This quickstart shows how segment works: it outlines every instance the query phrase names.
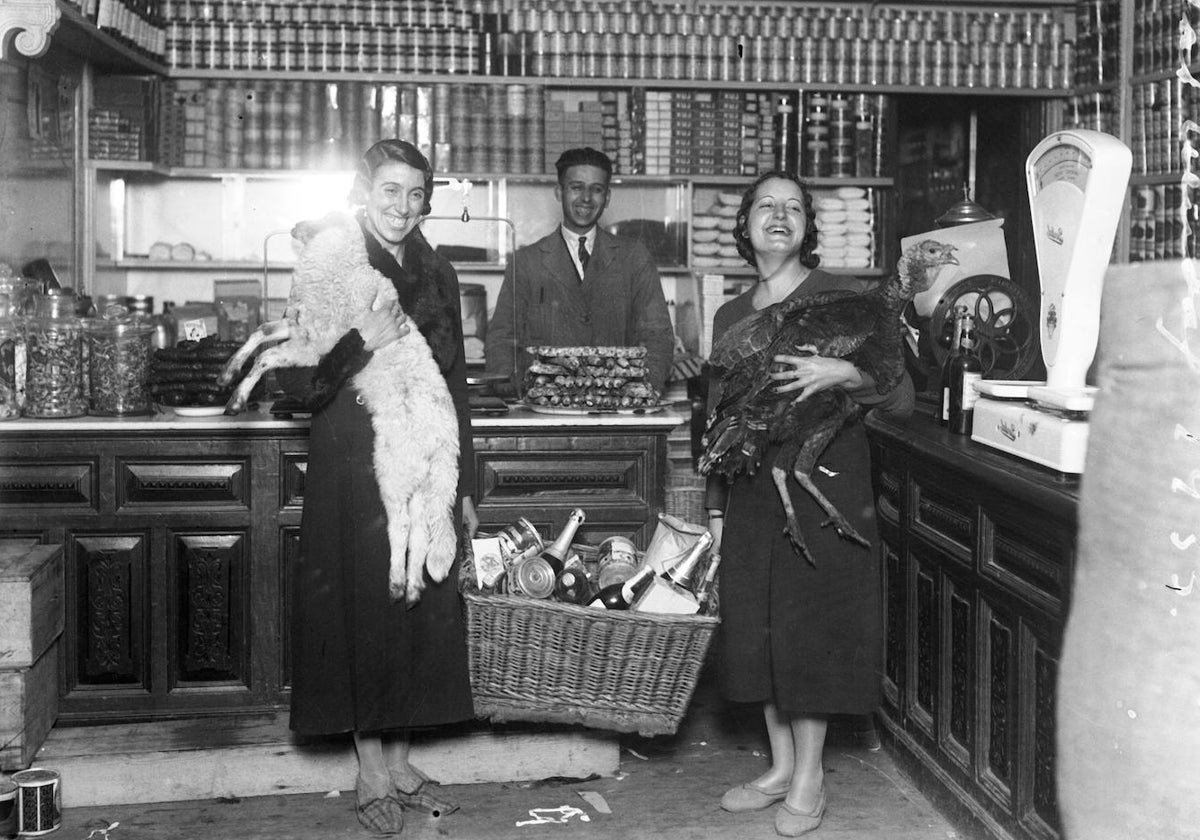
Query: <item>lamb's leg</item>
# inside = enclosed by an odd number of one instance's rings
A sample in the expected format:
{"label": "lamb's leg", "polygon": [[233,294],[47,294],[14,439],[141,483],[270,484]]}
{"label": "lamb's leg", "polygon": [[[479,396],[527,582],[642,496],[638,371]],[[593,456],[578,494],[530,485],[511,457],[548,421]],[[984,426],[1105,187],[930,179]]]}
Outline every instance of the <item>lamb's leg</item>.
{"label": "lamb's leg", "polygon": [[311,343],[294,339],[264,351],[255,361],[250,371],[235,389],[226,406],[225,414],[236,414],[244,409],[253,388],[267,371],[277,368],[314,366],[320,361],[320,355]]}
{"label": "lamb's leg", "polygon": [[263,344],[281,341],[288,338],[290,333],[290,323],[283,319],[274,321],[264,322],[252,332],[246,341],[229,359],[217,379],[217,383],[221,385],[228,385],[241,370],[254,352]]}
{"label": "lamb's leg", "polygon": [[787,485],[788,472],[777,465],[772,467],[772,477],[784,508],[787,522],[784,530],[796,551],[807,559],[809,563],[815,566],[815,561],[808,550],[798,523]]}

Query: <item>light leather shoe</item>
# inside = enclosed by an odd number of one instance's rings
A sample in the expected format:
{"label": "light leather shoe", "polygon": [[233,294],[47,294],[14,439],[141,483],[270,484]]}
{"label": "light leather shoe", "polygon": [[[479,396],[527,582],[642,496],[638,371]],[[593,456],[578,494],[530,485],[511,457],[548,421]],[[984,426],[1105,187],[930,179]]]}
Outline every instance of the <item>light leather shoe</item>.
{"label": "light leather shoe", "polygon": [[785,798],[788,791],[787,786],[777,792],[773,792],[753,783],[745,783],[729,790],[723,795],[720,805],[722,809],[735,813],[752,811],[765,809]]}
{"label": "light leather shoe", "polygon": [[802,812],[790,806],[784,801],[776,813],[775,822],[775,829],[778,834],[787,837],[797,837],[817,829],[822,821],[826,806],[825,790],[822,788],[818,802],[814,809],[810,812]]}

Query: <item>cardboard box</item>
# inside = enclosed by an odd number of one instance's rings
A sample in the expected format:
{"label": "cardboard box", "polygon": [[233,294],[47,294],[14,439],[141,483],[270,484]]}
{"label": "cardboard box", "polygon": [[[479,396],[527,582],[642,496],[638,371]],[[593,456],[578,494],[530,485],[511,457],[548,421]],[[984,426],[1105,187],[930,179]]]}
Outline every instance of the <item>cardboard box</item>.
{"label": "cardboard box", "polygon": [[0,540],[0,669],[29,668],[62,633],[65,613],[63,551],[61,546],[32,544],[27,539]]}

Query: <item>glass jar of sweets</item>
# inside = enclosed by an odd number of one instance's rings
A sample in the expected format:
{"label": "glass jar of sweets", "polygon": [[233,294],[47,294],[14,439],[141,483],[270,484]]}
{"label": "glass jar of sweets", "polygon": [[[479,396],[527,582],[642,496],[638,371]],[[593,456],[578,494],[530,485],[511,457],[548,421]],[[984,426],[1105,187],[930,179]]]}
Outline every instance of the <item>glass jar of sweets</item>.
{"label": "glass jar of sweets", "polygon": [[75,312],[75,295],[46,293],[35,296],[33,315],[25,319],[26,357],[26,394],[24,415],[37,418],[60,418],[84,415],[87,410],[84,389],[82,322]]}
{"label": "glass jar of sweets", "polygon": [[90,413],[100,415],[122,415],[149,414],[152,409],[148,385],[153,346],[154,325],[151,318],[134,315],[125,315],[120,317],[87,319],[83,320],[88,377]]}

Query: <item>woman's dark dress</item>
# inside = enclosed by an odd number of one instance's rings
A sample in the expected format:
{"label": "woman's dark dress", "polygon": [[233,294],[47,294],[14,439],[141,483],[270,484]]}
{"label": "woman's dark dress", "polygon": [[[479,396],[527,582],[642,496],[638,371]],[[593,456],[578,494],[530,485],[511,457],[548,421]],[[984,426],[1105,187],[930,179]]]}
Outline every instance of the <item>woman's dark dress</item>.
{"label": "woman's dark dress", "polygon": [[[718,645],[722,693],[735,702],[771,702],[784,712],[815,714],[867,714],[880,703],[882,660],[881,581],[867,439],[860,419],[843,428],[829,445],[812,474],[816,486],[873,546],[870,550],[839,537],[832,528],[820,526],[829,517],[794,479],[788,480],[801,530],[817,565],[799,556],[784,533],[785,514],[769,468],[779,448],[770,447],[758,472],[727,485],[721,479],[710,479],[707,506],[727,510],[721,546],[720,591],[721,623]],[[882,398],[871,382],[850,393],[857,401],[904,415],[912,409],[912,387],[906,376],[904,384]],[[863,291],[862,281],[814,270],[792,296],[835,290]],[[714,319],[714,341],[736,322],[753,312],[752,290],[721,307]]]}
{"label": "woman's dark dress", "polygon": [[[304,734],[367,732],[450,723],[473,718],[461,602],[456,588],[459,566],[456,561],[446,581],[428,585],[415,607],[391,601],[388,593],[389,541],[372,461],[374,432],[366,408],[358,403],[349,379],[368,359],[355,332],[351,343],[344,339],[316,370],[319,376],[331,366],[326,361],[350,345],[352,358],[337,360],[332,378],[345,381],[327,404],[313,412],[299,551],[290,580],[292,675],[291,728]],[[407,239],[403,268],[365,232],[370,262],[397,285],[427,296],[436,283],[456,306],[459,296],[457,275],[417,232]],[[460,420],[460,498],[473,492],[474,476],[461,321],[454,319],[454,359],[442,367]],[[281,384],[293,396],[311,396],[314,368],[279,371]],[[454,510],[455,522],[461,521],[461,501]]]}

